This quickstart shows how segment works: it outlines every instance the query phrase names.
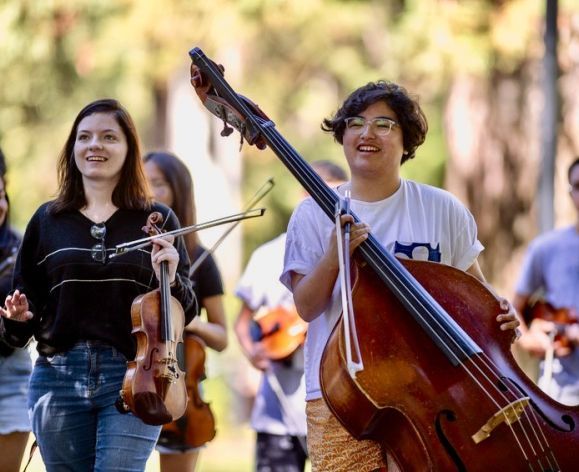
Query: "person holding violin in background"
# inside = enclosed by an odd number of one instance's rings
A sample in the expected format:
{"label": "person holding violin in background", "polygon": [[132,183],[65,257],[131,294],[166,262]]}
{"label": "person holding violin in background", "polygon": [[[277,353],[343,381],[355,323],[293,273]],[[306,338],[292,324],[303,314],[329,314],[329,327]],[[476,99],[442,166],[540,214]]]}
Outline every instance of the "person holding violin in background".
{"label": "person holding violin in background", "polygon": [[[185,244],[193,267],[198,267],[190,276],[196,299],[206,314],[207,320],[203,321],[197,316],[185,329],[185,340],[186,350],[189,343],[200,342],[194,340],[201,338],[201,349],[206,345],[213,350],[220,352],[226,348],[228,341],[225,311],[223,301],[224,290],[220,273],[214,258],[200,243],[197,232],[191,232],[184,235]],[[171,207],[184,227],[196,224],[196,215],[193,183],[190,172],[183,162],[173,154],[165,152],[152,152],[145,155],[144,160],[145,173],[154,194],[155,200]],[[163,428],[157,446],[160,457],[161,472],[194,471],[198,460],[200,447],[195,447],[187,443],[187,431],[197,429],[200,433],[204,428],[210,433],[199,441],[209,441],[215,433],[214,419],[207,404],[203,404],[201,409],[195,405],[200,402],[190,397],[185,417]],[[204,368],[204,356],[197,358],[195,364],[201,363],[201,365],[186,365],[187,376],[196,383],[196,393],[200,394],[198,381],[195,377],[195,370]],[[191,356],[186,356],[188,362]]]}
{"label": "person holding violin in background", "polygon": [[[523,264],[513,303],[520,314],[530,313],[529,317],[523,316],[522,335],[518,341],[520,348],[546,360],[540,364],[538,386],[553,398],[561,403],[568,405],[579,405],[579,352],[576,348],[579,342],[579,158],[576,158],[568,168],[569,193],[576,211],[576,220],[575,224],[548,232],[535,239],[530,245]],[[545,299],[531,304],[536,294]]]}
{"label": "person holding violin in background", "polygon": [[[137,342],[132,335],[131,308],[136,297],[156,289],[161,275],[161,263],[166,261],[171,293],[186,310],[192,304],[193,294],[188,276],[189,260],[182,238],[154,240],[151,251],[145,248],[110,259],[116,245],[144,237],[143,228],[152,212],[159,212],[163,218],[162,229],[169,231],[180,227],[174,212],[164,205],[152,202],[144,173],[138,136],[132,118],[117,100],[101,99],[89,103],[77,115],[60,155],[58,165],[59,189],[55,199],[40,206],[27,226],[15,267],[13,293],[6,298],[2,313],[8,342],[15,346],[24,346],[33,335],[37,342],[38,357],[31,376],[28,405],[33,430],[47,471],[143,471],[162,427],[148,425],[132,414],[121,414],[115,405],[127,370],[127,360],[135,358]],[[188,311],[187,323],[195,314]]]}
{"label": "person holding violin in background", "polygon": [[[295,311],[291,292],[278,281],[283,265],[283,253],[285,248],[286,232],[273,239],[257,248],[253,253],[236,288],[236,294],[242,302],[234,328],[243,353],[254,367],[263,373],[251,413],[251,427],[257,432],[255,467],[256,472],[277,471],[294,472],[303,471],[307,457],[305,409],[305,387],[303,377],[303,339],[305,335],[305,325],[300,332],[301,321]],[[347,175],[341,167],[327,160],[321,160],[311,163],[314,169],[328,185],[335,186],[347,180]],[[279,345],[285,341],[287,348]],[[270,339],[278,336],[279,340]]]}
{"label": "person holding violin in background", "polygon": [[[341,144],[351,173],[351,180],[336,189],[343,198],[351,192],[351,209],[361,219],[357,224],[351,215],[343,214],[340,220],[342,225],[350,224],[350,253],[372,234],[389,251],[403,258],[428,260],[450,265],[467,272],[485,283],[477,258],[483,247],[477,239],[477,228],[471,213],[454,197],[446,191],[401,178],[400,165],[415,157],[416,149],[424,142],[428,128],[426,118],[418,103],[403,87],[391,82],[380,81],[362,86],[350,94],[332,118],[323,120],[322,129],[333,134],[335,140]],[[322,354],[330,334],[342,311],[338,279],[339,267],[335,225],[311,198],[306,198],[294,211],[288,227],[284,267],[281,281],[292,290],[298,313],[309,324],[305,346],[306,408],[308,431],[308,446],[313,471],[355,471],[397,470],[395,462],[385,455],[378,442],[371,440],[358,440],[351,436],[329,409],[323,398],[319,379]],[[502,299],[500,304],[505,313],[497,316],[497,330],[515,329],[518,324],[515,312],[507,301]]]}
{"label": "person holding violin in background", "polygon": [[[7,344],[0,335],[0,451],[0,470],[6,472],[18,472],[29,436],[30,424],[26,407],[26,399],[29,377],[32,369],[31,358],[28,348],[20,348],[16,349]],[[6,189],[6,167],[3,153],[0,149],[0,299],[5,299],[11,288],[14,265],[21,238],[10,225],[9,218],[10,204]],[[0,334],[3,330],[2,320],[0,316]]]}

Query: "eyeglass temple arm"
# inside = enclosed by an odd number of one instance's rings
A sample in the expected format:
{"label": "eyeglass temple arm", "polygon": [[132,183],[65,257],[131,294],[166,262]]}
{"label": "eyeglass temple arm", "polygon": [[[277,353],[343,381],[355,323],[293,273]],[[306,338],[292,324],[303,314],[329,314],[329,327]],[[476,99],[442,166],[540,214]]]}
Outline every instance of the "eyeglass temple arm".
{"label": "eyeglass temple arm", "polygon": [[178,229],[128,242],[122,243],[115,246],[115,252],[109,255],[108,258],[111,259],[118,256],[150,245],[154,240],[171,236],[178,236],[229,223],[252,218],[261,217],[265,212],[265,208],[253,209],[240,213],[198,224]]}

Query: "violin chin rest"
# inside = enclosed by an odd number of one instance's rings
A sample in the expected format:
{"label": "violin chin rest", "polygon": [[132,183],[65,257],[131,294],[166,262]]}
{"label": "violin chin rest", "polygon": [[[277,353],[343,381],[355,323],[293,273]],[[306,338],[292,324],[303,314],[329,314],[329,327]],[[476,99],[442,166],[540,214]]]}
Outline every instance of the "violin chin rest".
{"label": "violin chin rest", "polygon": [[158,426],[169,423],[174,419],[167,409],[162,399],[157,394],[150,392],[144,392],[138,393],[134,396],[134,414],[146,424]]}

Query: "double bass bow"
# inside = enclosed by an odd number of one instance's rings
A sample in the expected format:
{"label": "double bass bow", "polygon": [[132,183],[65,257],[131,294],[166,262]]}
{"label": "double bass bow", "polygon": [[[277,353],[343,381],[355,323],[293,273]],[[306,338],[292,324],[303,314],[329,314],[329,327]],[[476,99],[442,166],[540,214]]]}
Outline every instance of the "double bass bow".
{"label": "double bass bow", "polygon": [[[495,319],[502,311],[498,299],[476,278],[457,269],[437,263],[397,259],[383,248],[371,233],[354,253],[352,268],[355,321],[364,368],[353,375],[346,369],[343,321],[337,324],[324,350],[320,375],[324,398],[335,416],[356,439],[369,438],[378,441],[404,471],[486,471],[490,470],[543,471],[575,470],[577,465],[575,449],[579,446],[579,408],[561,405],[544,394],[520,369],[510,351],[513,334],[498,330]],[[254,104],[234,91],[224,79],[223,71],[197,47],[190,51],[192,83],[201,101],[215,115],[239,131],[244,141],[261,149],[270,148],[304,187],[331,220],[338,198],[276,129],[274,123]]]}

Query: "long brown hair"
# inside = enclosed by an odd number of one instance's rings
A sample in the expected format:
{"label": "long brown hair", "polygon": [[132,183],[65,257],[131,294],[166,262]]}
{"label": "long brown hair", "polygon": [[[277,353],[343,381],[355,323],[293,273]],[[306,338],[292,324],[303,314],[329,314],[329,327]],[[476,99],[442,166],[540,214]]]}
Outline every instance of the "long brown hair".
{"label": "long brown hair", "polygon": [[[196,211],[192,177],[187,167],[178,157],[171,153],[165,152],[150,152],[145,155],[143,159],[144,164],[150,161],[156,165],[170,186],[173,197],[173,201],[172,208],[178,219],[182,227],[190,226],[196,224]],[[199,244],[197,232],[191,232],[184,235],[185,243],[190,256]]]}
{"label": "long brown hair", "polygon": [[119,208],[130,209],[149,209],[151,204],[151,198],[143,167],[138,136],[133,120],[127,111],[116,99],[101,99],[90,103],[83,108],[76,117],[64,146],[60,154],[58,164],[58,175],[59,189],[57,197],[51,206],[51,212],[56,213],[84,207],[87,203],[81,174],[76,165],[74,155],[74,148],[79,124],[85,117],[97,113],[109,114],[113,116],[125,134],[128,146],[126,159],[121,170],[121,176],[113,192],[112,199],[113,204]]}

